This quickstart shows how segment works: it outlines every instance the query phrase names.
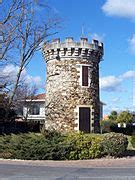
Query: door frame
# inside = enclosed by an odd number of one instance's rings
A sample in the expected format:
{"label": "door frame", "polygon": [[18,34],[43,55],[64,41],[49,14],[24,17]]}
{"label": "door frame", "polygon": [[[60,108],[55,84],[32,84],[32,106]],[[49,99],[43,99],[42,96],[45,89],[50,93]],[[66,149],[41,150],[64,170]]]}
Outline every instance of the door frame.
{"label": "door frame", "polygon": [[91,116],[92,118],[92,106],[88,105],[78,105],[76,108],[75,113],[76,111],[76,115],[75,122],[77,125],[77,127],[75,127],[75,130],[79,131],[79,108],[83,107],[90,108],[90,132],[92,132],[93,127],[92,126],[92,122],[93,124],[92,120]]}

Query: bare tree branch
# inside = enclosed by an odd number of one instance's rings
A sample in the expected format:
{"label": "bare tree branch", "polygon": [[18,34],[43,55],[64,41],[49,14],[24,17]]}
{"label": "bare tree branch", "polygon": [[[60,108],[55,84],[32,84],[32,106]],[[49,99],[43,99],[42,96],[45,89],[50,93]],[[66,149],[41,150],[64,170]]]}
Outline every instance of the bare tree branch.
{"label": "bare tree branch", "polygon": [[[18,67],[17,73],[14,82],[10,85],[8,87],[10,90],[9,94],[10,94],[8,103],[8,107],[9,109],[12,105],[13,107],[15,97],[18,89],[21,83],[21,77],[22,73],[27,66],[34,55],[41,47],[40,46],[42,43],[47,42],[49,37],[57,33],[56,31],[56,27],[59,23],[59,19],[53,17],[51,18],[47,17],[43,18],[44,17],[40,16],[40,21],[39,18],[40,11],[37,13],[36,7],[41,8],[41,6],[44,10],[44,16],[46,15],[47,16],[48,11],[52,9],[46,4],[42,4],[37,1],[27,0],[12,0],[9,8],[6,15],[4,17],[0,23],[0,27],[2,27],[0,31],[0,35],[2,34],[3,39],[1,44],[2,46],[2,51],[1,58],[0,63],[0,68],[2,67],[2,63],[1,62],[5,62],[8,63],[12,61],[12,63],[16,64]],[[9,78],[5,78],[5,83],[8,84],[7,79]]]}

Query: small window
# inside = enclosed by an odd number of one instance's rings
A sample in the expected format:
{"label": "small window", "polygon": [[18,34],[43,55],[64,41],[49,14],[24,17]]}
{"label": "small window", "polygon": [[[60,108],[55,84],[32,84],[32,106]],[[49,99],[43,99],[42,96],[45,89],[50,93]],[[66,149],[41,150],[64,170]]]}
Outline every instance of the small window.
{"label": "small window", "polygon": [[29,114],[32,115],[39,115],[40,113],[40,109],[38,105],[32,105],[29,110]]}
{"label": "small window", "polygon": [[88,86],[88,66],[82,66],[82,86]]}

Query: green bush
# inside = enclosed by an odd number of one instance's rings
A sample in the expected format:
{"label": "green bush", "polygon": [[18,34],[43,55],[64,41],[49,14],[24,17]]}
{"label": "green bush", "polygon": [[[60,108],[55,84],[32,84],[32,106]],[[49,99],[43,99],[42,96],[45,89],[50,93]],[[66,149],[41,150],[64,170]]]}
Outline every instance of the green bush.
{"label": "green bush", "polygon": [[134,149],[135,147],[135,135],[132,135],[131,138],[131,143]]}
{"label": "green bush", "polygon": [[6,158],[4,159],[11,158],[11,154],[12,156],[11,151],[10,144],[11,136],[9,135],[5,136],[1,136],[0,139],[0,158]]}
{"label": "green bush", "polygon": [[56,131],[57,130],[50,130],[52,131],[48,130],[44,130],[43,132],[42,130],[42,133],[45,137],[47,139],[57,138],[62,137],[62,134],[61,133]]}
{"label": "green bush", "polygon": [[23,159],[42,159],[44,156],[45,150],[46,152],[47,142],[45,140],[44,136],[35,134],[33,133],[29,133],[31,134],[19,135],[13,135],[10,142],[11,144],[12,154],[12,158]]}
{"label": "green bush", "polygon": [[85,134],[81,132],[79,133],[74,133],[67,135],[66,139],[67,143],[70,147],[70,151],[67,158],[72,160],[83,159],[87,159],[100,158],[101,156],[102,148],[101,144],[102,140],[101,135],[100,137],[95,135],[87,134]]}
{"label": "green bush", "polygon": [[0,136],[0,158],[24,159],[39,160],[67,160],[65,159],[71,160],[88,159],[99,158],[105,156],[121,156],[125,152],[127,145],[127,139],[124,135],[120,134],[111,133],[109,134],[101,135],[78,133],[71,133],[64,135],[58,134],[60,133],[52,132],[47,132],[45,135],[32,133],[15,135],[14,134],[6,136]]}
{"label": "green bush", "polygon": [[104,134],[103,137],[102,145],[103,147],[103,155],[106,156],[110,156],[119,157],[123,155],[124,155],[125,152],[127,148],[128,144],[128,140],[126,136],[122,134],[114,133],[106,133],[108,134]]}
{"label": "green bush", "polygon": [[16,135],[12,134],[11,136],[1,136],[0,139],[0,158],[5,158],[28,159],[37,160],[35,159],[44,160],[49,159],[58,160],[62,160],[66,159],[66,155],[69,150],[70,149],[68,145],[64,143],[64,137],[62,136],[54,136],[46,138],[41,134],[28,133],[30,134],[24,134]]}

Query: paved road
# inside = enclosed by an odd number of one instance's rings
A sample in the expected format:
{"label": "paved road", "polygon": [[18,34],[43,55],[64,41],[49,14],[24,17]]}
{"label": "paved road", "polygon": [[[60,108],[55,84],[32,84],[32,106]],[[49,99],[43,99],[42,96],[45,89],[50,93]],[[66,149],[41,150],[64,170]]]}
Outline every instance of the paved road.
{"label": "paved road", "polygon": [[[125,164],[124,168],[124,164],[119,166],[118,160],[116,160],[117,163],[119,167],[114,167],[112,162],[110,166],[110,160],[109,163],[109,167],[96,167],[95,164],[97,163],[99,164],[98,160],[96,161],[82,161],[82,164],[89,164],[88,167],[84,166],[85,167],[81,166],[81,161],[78,162],[78,166],[76,162],[74,166],[73,163],[68,162],[59,162],[45,162],[45,161],[41,163],[39,162],[35,164],[32,161],[28,163],[27,161],[18,162],[10,161],[0,161],[0,180],[39,180],[90,180],[135,180],[135,164],[131,166],[130,162],[130,158],[129,160],[129,164]],[[115,161],[114,159],[113,162]],[[93,168],[92,166],[93,163]]]}
{"label": "paved road", "polygon": [[3,180],[29,180],[37,180],[35,179],[44,180],[97,180],[110,180],[114,179],[121,180],[135,180],[135,167],[125,168],[83,168],[63,167],[52,167],[42,166],[20,165],[4,164],[0,164],[0,179]]}

